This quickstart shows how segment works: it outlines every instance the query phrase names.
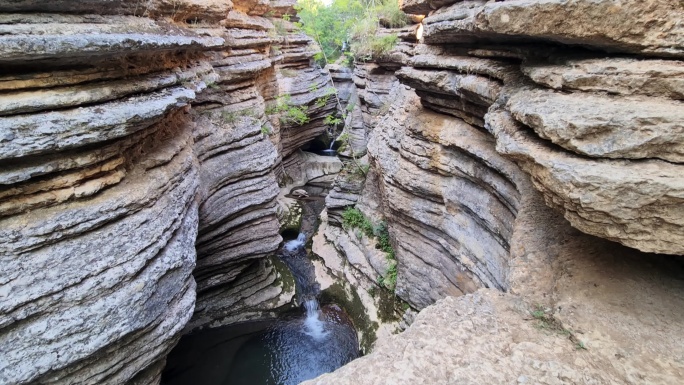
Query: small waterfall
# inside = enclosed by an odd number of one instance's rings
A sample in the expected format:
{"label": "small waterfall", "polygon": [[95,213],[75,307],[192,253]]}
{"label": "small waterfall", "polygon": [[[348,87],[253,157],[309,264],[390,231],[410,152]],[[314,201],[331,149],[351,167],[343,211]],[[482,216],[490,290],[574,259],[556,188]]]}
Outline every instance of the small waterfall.
{"label": "small waterfall", "polygon": [[333,147],[335,143],[335,140],[332,140],[329,147],[329,150],[333,150]]}
{"label": "small waterfall", "polygon": [[320,341],[326,338],[329,333],[326,329],[325,324],[320,318],[321,312],[317,297],[319,291],[318,286],[315,280],[315,273],[304,249],[306,241],[306,235],[303,233],[299,233],[297,239],[291,240],[286,242],[282,247],[289,253],[285,260],[293,273],[301,291],[300,294],[301,301],[306,311],[303,332],[315,340]]}
{"label": "small waterfall", "polygon": [[304,323],[305,327],[305,333],[313,338],[318,341],[320,341],[324,339],[328,336],[329,332],[325,330],[324,323],[319,319],[320,313],[320,309],[319,304],[316,298],[311,298],[304,301],[304,305],[306,310],[306,318]]}
{"label": "small waterfall", "polygon": [[306,242],[306,235],[303,233],[299,233],[297,238],[293,240],[288,241],[284,244],[284,248],[288,251],[291,252],[295,251],[300,248],[303,248]]}

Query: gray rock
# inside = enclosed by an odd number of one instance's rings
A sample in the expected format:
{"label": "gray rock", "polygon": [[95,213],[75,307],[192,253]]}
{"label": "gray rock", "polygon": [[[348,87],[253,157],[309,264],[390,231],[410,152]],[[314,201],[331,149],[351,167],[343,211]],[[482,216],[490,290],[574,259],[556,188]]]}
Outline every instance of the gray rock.
{"label": "gray rock", "polygon": [[[489,2],[479,1],[462,1],[438,10],[423,20],[424,29],[423,42],[429,44],[458,43],[471,43],[479,40],[519,42],[528,42],[543,40],[567,44],[577,44],[602,48],[611,51],[675,57],[684,57],[684,44],[681,37],[684,33],[677,17],[684,11],[679,0],[655,0],[647,5],[638,0],[626,0],[617,5],[612,0],[577,0],[570,2],[563,0],[532,0]],[[612,15],[607,22],[596,23],[597,20],[604,20],[607,14]]]}

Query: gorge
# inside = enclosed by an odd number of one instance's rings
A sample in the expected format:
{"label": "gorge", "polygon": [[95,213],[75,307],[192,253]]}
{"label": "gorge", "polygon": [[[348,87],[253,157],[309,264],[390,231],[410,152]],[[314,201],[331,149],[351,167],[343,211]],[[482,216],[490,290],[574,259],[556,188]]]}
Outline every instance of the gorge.
{"label": "gorge", "polygon": [[[317,41],[303,32],[293,0],[0,0],[0,380],[0,384],[181,384],[217,381],[321,384],[677,384],[684,375],[684,75],[684,3],[678,0],[401,0],[398,7],[409,16],[399,26],[380,17],[373,35],[393,41],[391,46],[357,55],[349,67],[341,60],[321,68]],[[332,363],[322,370],[305,368],[285,380],[247,362],[280,342],[297,348],[275,358],[292,362],[314,350],[301,333],[314,339],[335,327],[335,353],[317,352]]]}

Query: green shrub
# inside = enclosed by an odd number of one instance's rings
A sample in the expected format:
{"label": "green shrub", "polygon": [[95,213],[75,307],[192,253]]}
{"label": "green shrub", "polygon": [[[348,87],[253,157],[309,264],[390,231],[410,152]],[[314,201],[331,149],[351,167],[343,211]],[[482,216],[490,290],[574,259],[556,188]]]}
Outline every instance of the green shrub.
{"label": "green shrub", "polygon": [[381,222],[374,226],[370,220],[357,208],[353,207],[348,207],[342,214],[342,224],[345,229],[356,229],[369,237],[378,239],[376,247],[386,253],[386,257],[388,262],[388,269],[385,275],[379,278],[378,283],[390,290],[394,290],[396,286],[397,276],[397,264],[395,252],[392,246],[389,233],[386,222]]}
{"label": "green shrub", "polygon": [[271,106],[266,109],[266,114],[270,115],[279,114],[279,119],[282,124],[291,124],[302,125],[308,123],[310,119],[307,113],[307,106],[296,106],[292,104],[291,95],[287,94],[281,96],[277,99],[276,104]]}
{"label": "green shrub", "polygon": [[315,102],[315,107],[320,108],[326,106],[329,100],[329,95],[326,95],[322,97],[317,99]]}
{"label": "green shrub", "polygon": [[370,237],[374,235],[373,230],[373,226],[372,224],[359,209],[355,208],[349,207],[342,213],[343,223],[343,227],[347,229],[359,229],[366,235]]}
{"label": "green shrub", "polygon": [[342,123],[342,121],[341,119],[336,117],[333,115],[329,115],[324,118],[324,124],[331,126],[334,126],[338,124]]}
{"label": "green shrub", "polygon": [[[391,28],[397,28],[405,26],[409,21],[408,17],[400,10],[396,0],[333,0],[326,6],[322,0],[298,0],[297,9],[298,15],[302,22],[302,30],[313,38],[321,46],[321,54],[315,59],[324,65],[326,60],[333,62],[343,54],[348,57],[348,67],[352,65],[354,57],[361,60],[367,60],[374,55],[381,56],[394,47],[388,44],[395,40],[387,38],[378,38],[378,29],[380,25]],[[351,43],[351,55],[342,51],[347,43]]]}
{"label": "green shrub", "polygon": [[404,12],[400,10],[399,6],[398,1],[389,0],[380,5],[375,8],[375,11],[381,24],[385,27],[390,28],[400,28],[405,26],[410,23],[408,16]]}

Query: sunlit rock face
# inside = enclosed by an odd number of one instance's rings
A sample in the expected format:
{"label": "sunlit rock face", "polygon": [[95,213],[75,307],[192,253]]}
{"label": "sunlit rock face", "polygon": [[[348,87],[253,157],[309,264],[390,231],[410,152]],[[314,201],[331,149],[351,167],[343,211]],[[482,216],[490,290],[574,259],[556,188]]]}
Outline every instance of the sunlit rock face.
{"label": "sunlit rock face", "polygon": [[[294,293],[283,288],[280,274],[267,257],[281,242],[275,208],[282,159],[325,129],[321,121],[333,104],[315,106],[319,96],[303,95],[308,82],[319,82],[322,96],[328,81],[310,59],[315,52],[310,39],[282,25],[285,14],[294,15],[293,2],[234,2],[219,0],[42,2],[18,0],[0,3],[0,67],[0,262],[3,272],[0,279],[0,383],[9,383],[157,384],[165,358],[184,330],[265,317],[289,305]],[[293,93],[293,105],[304,106],[312,119],[308,126],[281,127],[277,113],[264,113],[284,93]],[[290,65],[300,78],[288,88],[278,71]]]}

